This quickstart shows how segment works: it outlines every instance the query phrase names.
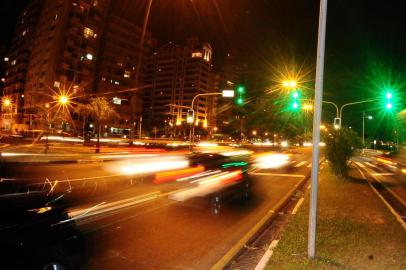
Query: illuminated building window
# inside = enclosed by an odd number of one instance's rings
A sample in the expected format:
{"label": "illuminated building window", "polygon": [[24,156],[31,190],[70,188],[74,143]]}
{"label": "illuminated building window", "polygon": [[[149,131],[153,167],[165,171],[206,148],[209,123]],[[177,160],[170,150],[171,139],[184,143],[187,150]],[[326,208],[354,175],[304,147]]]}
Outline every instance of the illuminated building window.
{"label": "illuminated building window", "polygon": [[8,62],[9,60],[8,56],[7,58],[6,56],[4,59],[5,62]]}
{"label": "illuminated building window", "polygon": [[122,101],[120,98],[116,97],[115,96],[112,100],[113,105],[114,104],[121,105]]}
{"label": "illuminated building window", "polygon": [[124,77],[126,78],[130,78],[131,76],[130,75],[130,71],[127,71],[127,69],[124,73]]}
{"label": "illuminated building window", "polygon": [[93,2],[93,6],[96,7],[98,5],[98,1],[96,0]]}
{"label": "illuminated building window", "polygon": [[86,55],[86,59],[89,60],[93,60],[93,55],[91,53],[87,53]]}
{"label": "illuminated building window", "polygon": [[83,31],[83,36],[86,38],[91,38],[89,37],[95,38],[96,36],[96,35],[92,29],[87,27],[85,27]]}
{"label": "illuminated building window", "polygon": [[54,87],[59,88],[60,86],[60,82],[58,81],[54,81]]}
{"label": "illuminated building window", "polygon": [[114,83],[115,85],[119,85],[121,84],[117,81],[115,81]]}
{"label": "illuminated building window", "polygon": [[16,60],[13,60],[11,63],[12,66],[16,65]]}
{"label": "illuminated building window", "polygon": [[22,36],[25,36],[27,32],[27,30],[24,30],[22,34]]}
{"label": "illuminated building window", "polygon": [[104,77],[101,77],[102,82],[103,81],[106,81],[106,77],[102,76]]}
{"label": "illuminated building window", "polygon": [[192,54],[192,58],[201,58],[202,57],[202,53],[200,52],[193,52]]}
{"label": "illuminated building window", "polygon": [[117,62],[118,67],[119,66],[123,66],[123,63],[121,62]]}

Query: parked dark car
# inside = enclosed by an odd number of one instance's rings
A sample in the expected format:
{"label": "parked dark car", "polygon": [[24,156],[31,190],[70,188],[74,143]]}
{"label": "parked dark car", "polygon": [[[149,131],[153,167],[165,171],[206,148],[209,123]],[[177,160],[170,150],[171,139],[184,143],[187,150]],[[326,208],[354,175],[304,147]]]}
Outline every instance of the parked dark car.
{"label": "parked dark car", "polygon": [[39,269],[43,270],[54,269],[77,269],[81,259],[80,253],[83,251],[83,241],[81,235],[74,222],[69,217],[63,205],[62,197],[56,198],[49,195],[49,189],[39,186],[33,186],[29,185],[24,181],[19,181],[11,179],[0,179],[0,237],[1,241],[0,250],[1,254],[0,269]]}

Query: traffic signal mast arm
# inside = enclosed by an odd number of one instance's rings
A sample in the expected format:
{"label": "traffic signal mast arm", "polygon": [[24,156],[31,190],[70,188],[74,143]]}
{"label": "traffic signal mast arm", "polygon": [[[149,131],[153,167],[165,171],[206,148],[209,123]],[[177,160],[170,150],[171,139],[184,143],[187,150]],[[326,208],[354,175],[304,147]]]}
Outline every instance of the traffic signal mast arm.
{"label": "traffic signal mast arm", "polygon": [[[367,100],[355,102],[347,103],[341,106],[339,110],[338,106],[334,102],[328,101],[321,101],[324,103],[333,105],[336,109],[336,118],[342,119],[342,113],[344,108],[348,106],[360,104],[365,103],[373,102],[379,100],[377,99],[373,99],[371,100]],[[309,99],[299,99],[302,100],[309,101],[313,101],[315,100]],[[341,120],[340,123],[341,125]],[[340,127],[341,129],[341,126]]]}

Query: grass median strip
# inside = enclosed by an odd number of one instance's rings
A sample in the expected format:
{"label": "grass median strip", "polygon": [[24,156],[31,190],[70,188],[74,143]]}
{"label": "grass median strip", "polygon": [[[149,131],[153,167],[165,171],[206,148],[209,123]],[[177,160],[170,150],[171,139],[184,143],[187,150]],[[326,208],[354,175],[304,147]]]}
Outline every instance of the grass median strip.
{"label": "grass median strip", "polygon": [[327,172],[322,172],[321,176],[323,180],[320,184],[318,206],[317,241],[316,246],[318,257],[314,260],[307,260],[308,203],[308,195],[303,206],[292,219],[285,229],[278,245],[266,269],[383,269],[406,269],[406,234],[394,217],[371,189],[367,182],[354,170],[347,179],[341,179]]}

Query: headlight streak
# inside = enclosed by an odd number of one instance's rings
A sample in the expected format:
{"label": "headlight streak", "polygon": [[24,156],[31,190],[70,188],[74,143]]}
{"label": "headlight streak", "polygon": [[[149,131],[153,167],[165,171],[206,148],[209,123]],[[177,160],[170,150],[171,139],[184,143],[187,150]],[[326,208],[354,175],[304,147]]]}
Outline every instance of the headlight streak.
{"label": "headlight streak", "polygon": [[255,156],[254,157],[254,165],[259,168],[262,169],[272,169],[279,168],[288,164],[289,162],[289,155],[285,154],[269,153],[265,153],[267,154],[263,154]]}
{"label": "headlight streak", "polygon": [[238,171],[229,172],[225,172],[198,180],[193,181],[193,183],[197,183],[199,185],[173,193],[168,196],[169,199],[181,202],[185,201],[192,198],[199,197],[204,197],[210,194],[212,194],[232,185],[236,184],[238,181],[242,179],[242,171],[238,170]]}

